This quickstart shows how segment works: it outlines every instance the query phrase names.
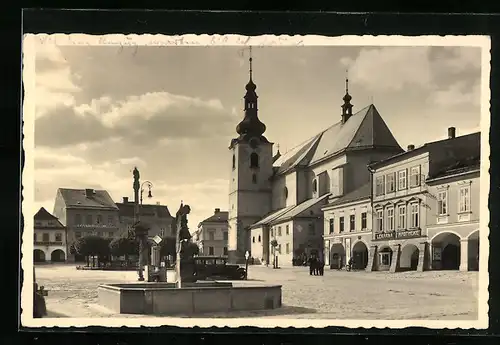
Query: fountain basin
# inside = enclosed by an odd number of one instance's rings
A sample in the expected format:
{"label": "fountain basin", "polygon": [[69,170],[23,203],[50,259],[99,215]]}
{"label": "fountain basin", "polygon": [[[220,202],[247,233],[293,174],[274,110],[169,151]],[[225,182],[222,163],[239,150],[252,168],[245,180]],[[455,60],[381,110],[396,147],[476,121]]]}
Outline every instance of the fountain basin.
{"label": "fountain basin", "polygon": [[273,309],[281,307],[282,294],[280,285],[233,286],[231,282],[198,282],[194,283],[184,283],[181,289],[176,288],[175,283],[147,283],[115,284],[99,285],[98,290],[99,304],[115,312],[123,314],[141,314],[174,315],[182,314],[187,315],[215,312],[226,312],[248,310],[256,310]]}

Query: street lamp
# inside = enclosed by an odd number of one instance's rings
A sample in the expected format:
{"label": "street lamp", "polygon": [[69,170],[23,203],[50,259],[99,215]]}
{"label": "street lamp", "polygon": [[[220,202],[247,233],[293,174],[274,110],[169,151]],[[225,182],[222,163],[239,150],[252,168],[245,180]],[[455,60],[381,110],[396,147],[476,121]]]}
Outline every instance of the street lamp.
{"label": "street lamp", "polygon": [[140,193],[140,204],[142,207],[143,201],[144,186],[147,186],[148,188],[148,198],[153,198],[151,190],[153,186],[153,185],[150,181],[146,181],[141,184]]}
{"label": "street lamp", "polygon": [[[134,183],[133,182],[134,196],[134,230],[135,236],[139,243],[139,256],[138,281],[144,281],[143,268],[145,260],[145,249],[147,246],[147,242],[148,228],[140,223],[140,206],[142,206],[143,198],[144,186],[148,186],[148,197],[151,198],[152,196],[151,189],[153,185],[150,181],[146,181],[142,184],[140,184],[140,175],[139,171],[136,166],[133,171]],[[140,203],[139,200],[139,189],[140,191]]]}

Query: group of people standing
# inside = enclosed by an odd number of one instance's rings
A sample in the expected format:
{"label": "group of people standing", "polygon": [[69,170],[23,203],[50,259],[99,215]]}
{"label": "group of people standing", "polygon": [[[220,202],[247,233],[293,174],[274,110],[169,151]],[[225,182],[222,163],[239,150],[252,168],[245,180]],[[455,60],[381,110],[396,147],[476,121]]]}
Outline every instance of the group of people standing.
{"label": "group of people standing", "polygon": [[325,263],[323,259],[315,256],[311,256],[308,261],[309,265],[310,276],[311,275],[318,275],[323,276],[324,274],[324,269]]}

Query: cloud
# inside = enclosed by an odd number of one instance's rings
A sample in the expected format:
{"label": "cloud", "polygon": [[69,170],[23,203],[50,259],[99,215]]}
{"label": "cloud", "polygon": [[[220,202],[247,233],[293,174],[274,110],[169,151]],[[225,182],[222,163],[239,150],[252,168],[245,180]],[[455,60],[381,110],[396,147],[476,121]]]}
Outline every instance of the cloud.
{"label": "cloud", "polygon": [[461,107],[466,106],[478,106],[480,102],[480,85],[478,82],[471,87],[467,82],[461,80],[456,82],[452,84],[446,88],[434,91],[429,97],[429,101],[432,103],[442,107],[453,108]]}
{"label": "cloud", "polygon": [[426,47],[386,47],[382,48],[363,48],[355,59],[345,57],[341,59],[341,63],[348,68],[350,81],[362,85],[366,88],[372,90],[380,90],[397,91],[402,90],[405,86],[412,85],[427,87],[431,84],[432,78],[428,56],[430,48]]}
{"label": "cloud", "polygon": [[[90,164],[83,158],[73,155],[61,149],[36,148],[35,153],[35,206],[39,209],[42,205],[51,213],[57,188],[75,188],[82,189],[86,188],[105,189],[110,193],[115,202],[119,202],[123,196],[131,196],[133,192],[132,187],[132,164],[138,164],[143,168],[141,159],[137,157],[124,158],[98,164]],[[229,182],[225,179],[215,178],[192,183],[182,183],[174,184],[164,180],[154,180],[152,189],[153,199],[144,201],[154,203],[159,202],[167,205],[173,214],[176,210],[181,200],[192,205],[192,215],[190,225],[191,229],[195,228],[199,221],[210,216],[213,212],[213,208],[218,207],[222,209],[226,208]]]}
{"label": "cloud", "polygon": [[35,115],[37,118],[45,115],[54,109],[60,106],[70,106],[75,104],[75,93],[82,91],[73,81],[73,77],[70,66],[64,57],[60,48],[54,44],[37,42],[36,46],[35,61],[35,91]]}
{"label": "cloud", "polygon": [[154,92],[141,95],[131,95],[122,100],[113,101],[107,96],[92,100],[89,104],[82,104],[77,106],[67,105],[60,105],[52,109],[50,113],[37,119],[35,124],[36,144],[52,147],[57,147],[98,141],[111,138],[127,138],[129,144],[145,145],[166,138],[172,139],[199,138],[222,136],[227,136],[233,132],[234,122],[234,116],[230,110],[226,110],[220,101],[216,99],[202,100],[198,98],[172,94],[167,92]]}

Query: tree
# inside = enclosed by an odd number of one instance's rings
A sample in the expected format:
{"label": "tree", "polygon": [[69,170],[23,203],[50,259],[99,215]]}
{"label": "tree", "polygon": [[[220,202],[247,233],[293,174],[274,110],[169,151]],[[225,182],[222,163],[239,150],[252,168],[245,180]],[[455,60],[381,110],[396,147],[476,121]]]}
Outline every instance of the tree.
{"label": "tree", "polygon": [[104,259],[109,258],[110,253],[109,244],[109,240],[95,235],[86,236],[79,239],[73,244],[75,253],[87,257],[87,264],[89,264],[89,256],[98,256],[98,264]]}
{"label": "tree", "polygon": [[125,256],[125,259],[128,263],[128,255],[137,255],[139,250],[139,245],[137,240],[124,237],[116,238],[112,240],[109,244],[110,253],[115,256]]}
{"label": "tree", "polygon": [[162,257],[166,256],[170,256],[175,257],[176,253],[176,239],[172,237],[164,237],[160,243],[160,254]]}
{"label": "tree", "polygon": [[189,258],[190,258],[196,255],[199,255],[199,248],[197,244],[192,242],[187,242],[183,247],[181,253],[184,257]]}

